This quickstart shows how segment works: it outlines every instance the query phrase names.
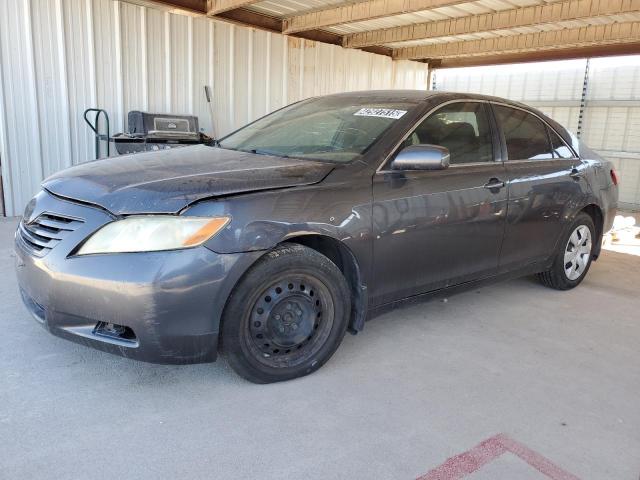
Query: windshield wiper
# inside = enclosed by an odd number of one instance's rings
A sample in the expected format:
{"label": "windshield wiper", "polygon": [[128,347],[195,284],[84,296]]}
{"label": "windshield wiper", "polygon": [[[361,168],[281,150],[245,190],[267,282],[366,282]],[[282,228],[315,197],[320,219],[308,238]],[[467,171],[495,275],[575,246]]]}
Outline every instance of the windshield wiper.
{"label": "windshield wiper", "polygon": [[252,149],[248,151],[250,153],[262,155],[266,155],[277,156],[283,158],[289,158],[289,156],[285,154],[270,151],[266,150],[254,149]]}

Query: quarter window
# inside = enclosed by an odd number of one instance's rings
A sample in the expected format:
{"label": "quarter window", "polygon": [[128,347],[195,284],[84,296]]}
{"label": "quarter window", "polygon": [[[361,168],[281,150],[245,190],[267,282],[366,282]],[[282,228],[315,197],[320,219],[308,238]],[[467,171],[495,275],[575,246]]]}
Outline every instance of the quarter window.
{"label": "quarter window", "polygon": [[419,144],[429,144],[443,146],[450,150],[450,164],[460,164],[493,161],[493,151],[491,133],[485,104],[476,102],[457,102],[442,107],[431,115],[420,124],[403,143],[402,147]]}
{"label": "quarter window", "polygon": [[507,148],[508,160],[514,160],[537,159],[552,159],[553,155],[546,126],[542,121],[533,115],[521,110],[496,105],[495,110],[503,131]]}
{"label": "quarter window", "polygon": [[561,140],[558,134],[550,130],[549,133],[550,133],[553,150],[554,158],[569,159],[574,158],[574,155],[570,148]]}

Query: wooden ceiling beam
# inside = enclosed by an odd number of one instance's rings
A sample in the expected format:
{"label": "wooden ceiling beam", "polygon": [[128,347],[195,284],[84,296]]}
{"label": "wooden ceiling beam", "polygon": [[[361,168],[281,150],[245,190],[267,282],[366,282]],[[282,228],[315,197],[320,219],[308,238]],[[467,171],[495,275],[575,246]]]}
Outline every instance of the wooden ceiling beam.
{"label": "wooden ceiling beam", "polygon": [[130,0],[132,3],[144,6],[150,6],[159,7],[163,9],[176,9],[191,13],[199,14],[201,15],[206,13],[207,0]]}
{"label": "wooden ceiling beam", "polygon": [[402,48],[394,50],[393,55],[394,59],[450,59],[458,57],[468,57],[542,51],[547,50],[587,47],[597,45],[605,45],[631,43],[640,42],[640,22],[626,22],[603,25],[594,25],[585,27],[507,36],[477,40],[461,41]]}
{"label": "wooden ceiling beam", "polygon": [[[239,8],[222,12],[214,16],[213,18],[240,25],[278,33],[282,33],[283,23],[281,19],[262,14],[245,8]],[[295,33],[291,36],[334,45],[342,46],[343,36],[327,31],[317,29],[315,30],[307,30]],[[392,56],[392,50],[386,47],[371,46],[362,48],[362,50],[371,53],[388,56]]]}
{"label": "wooden ceiling beam", "polygon": [[260,0],[206,0],[207,4],[206,8],[208,16],[213,16],[228,11],[245,7],[258,2]]}
{"label": "wooden ceiling beam", "polygon": [[239,8],[222,12],[214,16],[213,18],[225,21],[239,25],[251,27],[278,33],[282,33],[282,20],[277,18],[265,15],[243,8]]}
{"label": "wooden ceiling beam", "polygon": [[473,15],[457,18],[362,32],[345,36],[342,45],[349,48],[360,48],[369,46],[459,35],[479,33],[514,28],[549,24],[631,13],[640,13],[640,0],[567,0],[554,3],[523,7],[491,13]]}
{"label": "wooden ceiling beam", "polygon": [[466,0],[367,0],[349,4],[335,6],[285,18],[283,24],[284,28],[283,33],[290,34],[307,30],[320,29],[342,24],[368,20],[384,17],[427,10],[464,3]]}
{"label": "wooden ceiling beam", "polygon": [[438,69],[480,66],[548,61],[580,59],[588,58],[627,55],[635,55],[640,54],[640,42],[608,45],[598,45],[583,47],[577,47],[540,51],[505,54],[449,58],[428,60],[430,67]]}

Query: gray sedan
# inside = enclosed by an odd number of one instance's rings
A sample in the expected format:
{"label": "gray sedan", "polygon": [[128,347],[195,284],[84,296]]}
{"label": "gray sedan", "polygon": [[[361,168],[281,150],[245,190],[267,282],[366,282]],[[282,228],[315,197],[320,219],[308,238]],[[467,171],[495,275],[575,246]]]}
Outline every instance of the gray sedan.
{"label": "gray sedan", "polygon": [[112,158],[83,164],[49,177],[26,209],[16,235],[16,267],[23,301],[36,320],[55,335],[128,358],[161,363],[213,362],[221,348],[236,371],[250,381],[263,383],[291,379],[316,371],[333,355],[345,333],[363,330],[366,319],[398,305],[508,277],[537,274],[544,285],[561,290],[573,288],[585,278],[592,260],[598,259],[602,235],[611,227],[617,206],[618,180],[614,167],[541,112],[507,100],[477,95],[416,91],[377,91],[317,97],[283,108],[221,139],[215,147],[198,146]]}

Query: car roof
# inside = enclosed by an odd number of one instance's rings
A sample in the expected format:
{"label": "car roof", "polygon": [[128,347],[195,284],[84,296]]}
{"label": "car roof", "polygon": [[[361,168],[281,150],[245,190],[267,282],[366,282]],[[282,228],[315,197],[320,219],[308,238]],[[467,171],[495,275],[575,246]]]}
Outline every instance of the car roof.
{"label": "car roof", "polygon": [[405,101],[420,103],[429,100],[440,100],[442,101],[471,99],[498,102],[507,104],[531,110],[536,110],[524,104],[503,98],[492,96],[473,93],[427,90],[369,90],[365,91],[359,91],[339,93],[327,96],[335,97],[359,99],[368,98],[372,100],[385,101]]}

